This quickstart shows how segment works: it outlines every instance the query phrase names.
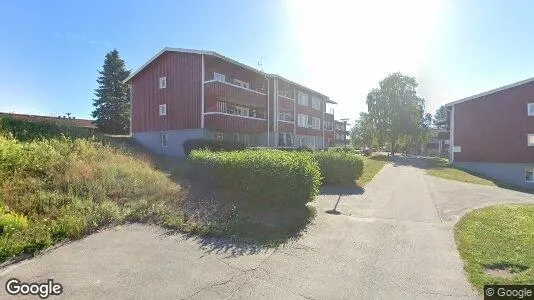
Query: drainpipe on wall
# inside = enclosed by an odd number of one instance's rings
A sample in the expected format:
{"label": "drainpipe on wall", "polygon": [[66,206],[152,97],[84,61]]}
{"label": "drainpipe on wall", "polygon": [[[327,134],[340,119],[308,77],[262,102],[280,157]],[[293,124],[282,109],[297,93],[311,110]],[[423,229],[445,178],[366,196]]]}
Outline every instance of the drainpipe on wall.
{"label": "drainpipe on wall", "polygon": [[454,130],[455,128],[454,119],[455,106],[453,105],[451,110],[451,114],[450,135],[450,141],[449,145],[450,157],[450,163],[453,163],[454,161]]}
{"label": "drainpipe on wall", "polygon": [[205,102],[204,95],[204,91],[205,73],[205,69],[204,56],[203,54],[201,55],[202,59],[202,64],[201,81],[202,79],[201,88],[201,127],[203,130],[204,126],[204,104],[205,106],[204,100]]}
{"label": "drainpipe on wall", "polygon": [[269,101],[270,93],[270,81],[267,75],[265,75],[265,77],[267,81],[267,97],[268,101],[267,106],[267,115],[268,119],[267,130],[268,137],[267,142],[267,147],[270,147],[270,105]]}

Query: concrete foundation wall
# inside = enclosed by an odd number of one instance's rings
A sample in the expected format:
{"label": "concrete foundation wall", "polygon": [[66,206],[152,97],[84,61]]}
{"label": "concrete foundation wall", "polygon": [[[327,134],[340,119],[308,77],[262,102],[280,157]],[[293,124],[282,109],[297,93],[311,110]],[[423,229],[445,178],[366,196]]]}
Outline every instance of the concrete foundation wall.
{"label": "concrete foundation wall", "polygon": [[[141,132],[133,134],[133,138],[144,147],[155,153],[178,157],[184,157],[183,142],[188,139],[203,138],[208,138],[207,132],[203,129],[187,129],[183,130],[160,131],[152,132]],[[162,147],[161,142],[161,133],[167,133],[167,147]]]}
{"label": "concrete foundation wall", "polygon": [[534,168],[534,163],[530,164],[506,163],[493,163],[471,162],[455,162],[454,165],[461,168],[484,175],[490,178],[506,183],[530,189],[534,189],[534,183],[526,182],[526,175],[525,173],[527,168]]}

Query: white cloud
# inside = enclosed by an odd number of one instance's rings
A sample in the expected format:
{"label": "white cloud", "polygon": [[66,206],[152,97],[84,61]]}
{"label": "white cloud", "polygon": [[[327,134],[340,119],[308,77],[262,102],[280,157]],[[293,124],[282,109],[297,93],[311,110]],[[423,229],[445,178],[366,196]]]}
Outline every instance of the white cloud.
{"label": "white cloud", "polygon": [[428,73],[432,66],[432,57],[438,46],[440,28],[444,23],[444,4],[441,0],[369,1],[302,1],[287,1],[286,8],[291,24],[290,29],[297,40],[295,44],[298,49],[300,63],[307,68],[301,79],[309,86],[324,92],[340,104],[336,106],[336,118],[343,117],[355,118],[360,111],[366,111],[365,98],[369,90],[378,85],[378,81],[390,73],[398,71],[415,77],[421,84],[421,91],[424,97],[430,96],[423,84],[436,79]]}

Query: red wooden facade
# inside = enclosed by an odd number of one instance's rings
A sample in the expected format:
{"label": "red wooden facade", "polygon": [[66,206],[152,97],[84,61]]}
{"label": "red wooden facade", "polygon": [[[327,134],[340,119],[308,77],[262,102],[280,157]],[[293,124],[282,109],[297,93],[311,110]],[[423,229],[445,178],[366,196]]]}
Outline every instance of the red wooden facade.
{"label": "red wooden facade", "polygon": [[233,115],[219,114],[205,114],[205,128],[216,130],[232,131],[241,132],[251,132],[260,133],[267,132],[267,120],[245,118]]}
{"label": "red wooden facade", "polygon": [[[165,52],[131,80],[132,133],[141,132],[201,128],[201,102],[202,60],[200,54]],[[159,116],[159,104],[167,104],[167,115]],[[160,90],[158,83],[160,77],[166,77],[166,88]]]}
{"label": "red wooden facade", "polygon": [[459,103],[454,105],[454,130],[453,134],[454,144],[461,147],[461,152],[454,153],[454,160],[461,162],[485,162],[508,163],[534,163],[534,146],[528,146],[527,139],[527,134],[534,134],[534,116],[527,116],[527,103],[534,103],[534,82],[525,84],[507,89],[475,99]]}

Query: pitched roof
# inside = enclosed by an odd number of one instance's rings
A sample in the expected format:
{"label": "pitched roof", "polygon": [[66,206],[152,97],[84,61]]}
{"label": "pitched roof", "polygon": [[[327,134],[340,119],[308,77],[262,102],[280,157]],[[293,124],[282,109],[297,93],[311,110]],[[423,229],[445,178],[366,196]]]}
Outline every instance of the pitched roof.
{"label": "pitched roof", "polygon": [[534,82],[534,77],[527,79],[514,83],[494,89],[481,93],[468,97],[455,101],[445,104],[445,106],[451,106],[468,101],[480,98],[489,95],[502,91],[506,90],[526,84],[533,82]]}
{"label": "pitched roof", "polygon": [[273,77],[279,78],[297,86],[301,88],[309,90],[314,92],[326,98],[328,103],[337,104],[337,103],[331,100],[326,96],[314,90],[289,80],[275,74],[267,74],[264,72],[256,69],[225,56],[213,51],[200,50],[179,48],[165,47],[135,71],[122,82],[127,83],[128,82],[141,72],[149,65],[160,56],[166,52],[190,53],[194,54],[207,55],[214,56],[247,69],[257,73],[264,76]]}
{"label": "pitched roof", "polygon": [[31,115],[22,114],[6,113],[0,112],[0,117],[8,117],[16,120],[27,121],[40,121],[51,122],[59,124],[69,125],[77,127],[92,128],[97,128],[93,120],[82,119],[68,118],[53,117],[49,116]]}

